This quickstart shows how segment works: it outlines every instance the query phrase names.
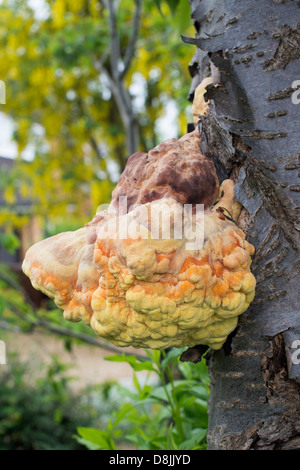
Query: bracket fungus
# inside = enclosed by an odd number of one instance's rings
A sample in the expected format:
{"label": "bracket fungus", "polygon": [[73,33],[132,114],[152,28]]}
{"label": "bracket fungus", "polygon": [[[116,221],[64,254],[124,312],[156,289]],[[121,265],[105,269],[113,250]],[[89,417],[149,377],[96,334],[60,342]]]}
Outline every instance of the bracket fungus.
{"label": "bracket fungus", "polygon": [[178,140],[172,139],[165,141],[147,153],[135,153],[128,160],[127,165],[113,193],[108,209],[97,212],[92,221],[78,231],[62,233],[37,243],[27,251],[23,264],[23,270],[35,287],[54,299],[55,303],[64,310],[64,318],[73,321],[83,321],[90,325],[95,333],[116,345],[160,349],[204,344],[214,349],[221,348],[227,337],[237,326],[238,318],[248,307],[254,296],[255,280],[250,268],[254,247],[245,240],[245,234],[237,226],[231,216],[233,209],[234,183],[227,179],[220,185],[212,162],[200,152],[200,136],[196,130]]}

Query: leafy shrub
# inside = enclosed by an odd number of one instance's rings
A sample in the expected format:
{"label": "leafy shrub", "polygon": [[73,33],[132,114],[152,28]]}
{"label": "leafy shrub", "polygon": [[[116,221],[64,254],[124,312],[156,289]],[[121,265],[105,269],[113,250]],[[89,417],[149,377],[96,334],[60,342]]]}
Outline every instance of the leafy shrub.
{"label": "leafy shrub", "polygon": [[71,392],[69,382],[70,378],[65,374],[67,367],[54,357],[52,362],[46,369],[45,373],[32,383],[29,365],[21,363],[15,357],[8,360],[9,365],[0,367],[0,450],[78,450],[83,448],[73,437],[77,426],[86,426],[96,422],[95,417],[95,410],[87,403],[83,403],[80,397]]}
{"label": "leafy shrub", "polygon": [[[203,359],[199,364],[181,363],[178,358],[184,349],[173,348],[167,353],[163,351],[146,351],[148,358],[142,359],[135,356],[116,355],[107,357],[106,360],[128,362],[133,369],[133,390],[117,384],[112,384],[106,390],[106,401],[109,405],[106,422],[102,420],[103,424],[100,429],[78,427],[78,442],[84,445],[91,450],[115,449],[119,446],[130,445],[139,450],[198,450],[206,448],[207,417],[209,390],[208,386],[209,382],[207,367]],[[136,371],[149,371],[149,376],[143,385],[137,377]],[[153,377],[158,377],[159,383],[153,381]]]}

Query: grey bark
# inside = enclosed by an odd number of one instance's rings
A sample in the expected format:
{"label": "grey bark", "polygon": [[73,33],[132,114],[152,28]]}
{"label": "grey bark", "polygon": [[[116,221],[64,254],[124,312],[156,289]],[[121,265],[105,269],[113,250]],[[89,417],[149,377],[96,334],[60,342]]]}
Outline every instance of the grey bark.
{"label": "grey bark", "polygon": [[244,206],[238,223],[246,233],[247,239],[256,249],[252,270],[257,280],[256,297],[249,309],[240,317],[239,326],[222,350],[212,353],[209,361],[211,388],[208,441],[208,449],[285,449],[300,449],[300,364],[295,364],[295,340],[300,340],[300,313],[298,297],[300,282],[299,232],[300,228],[299,209],[300,105],[292,104],[293,82],[300,79],[300,2],[285,0],[190,0],[197,39],[185,38],[185,41],[197,46],[190,68],[193,77],[190,98],[201,79],[212,72],[217,87],[211,87],[207,93],[211,109],[202,123],[202,151],[214,160],[220,179],[230,177],[236,181],[236,198]]}

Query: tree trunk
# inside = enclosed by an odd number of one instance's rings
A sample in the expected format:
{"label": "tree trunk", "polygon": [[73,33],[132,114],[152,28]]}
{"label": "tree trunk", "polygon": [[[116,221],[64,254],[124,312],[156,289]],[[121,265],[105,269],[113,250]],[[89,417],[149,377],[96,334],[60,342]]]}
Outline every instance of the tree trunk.
{"label": "tree trunk", "polygon": [[197,39],[183,38],[187,42],[196,44],[197,48],[190,69],[193,75],[191,98],[196,85],[206,76],[212,73],[215,86],[208,89],[207,97],[210,101],[209,113],[202,121],[202,152],[214,160],[220,179],[233,178],[236,182],[236,199],[244,206],[238,224],[246,232],[247,240],[257,248],[251,269],[257,280],[256,296],[248,311],[241,316],[238,327],[222,350],[213,352],[209,361],[211,380],[208,443],[208,449],[300,449],[300,354],[296,348],[300,344],[299,279],[299,190],[299,158],[300,104],[296,104],[293,81],[300,80],[300,3],[292,0],[253,0],[249,1],[231,0],[190,0]]}

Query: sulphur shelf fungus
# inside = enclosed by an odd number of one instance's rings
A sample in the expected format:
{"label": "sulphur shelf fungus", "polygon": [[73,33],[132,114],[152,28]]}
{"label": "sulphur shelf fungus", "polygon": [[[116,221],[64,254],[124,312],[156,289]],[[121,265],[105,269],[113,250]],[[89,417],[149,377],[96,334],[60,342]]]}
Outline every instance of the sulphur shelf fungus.
{"label": "sulphur shelf fungus", "polygon": [[112,202],[106,210],[98,211],[91,222],[77,231],[62,233],[37,243],[28,250],[22,267],[35,288],[53,298],[58,307],[63,309],[65,318],[72,321],[83,321],[90,325],[97,335],[110,341],[116,345],[160,349],[204,344],[214,349],[221,348],[227,337],[237,326],[238,318],[248,307],[254,296],[255,279],[249,270],[254,249],[245,239],[244,234],[232,220],[234,191],[232,180],[226,180],[220,185],[212,162],[200,152],[200,136],[195,130],[178,140],[171,138],[147,153],[135,153],[128,160],[127,165],[112,195]]}

